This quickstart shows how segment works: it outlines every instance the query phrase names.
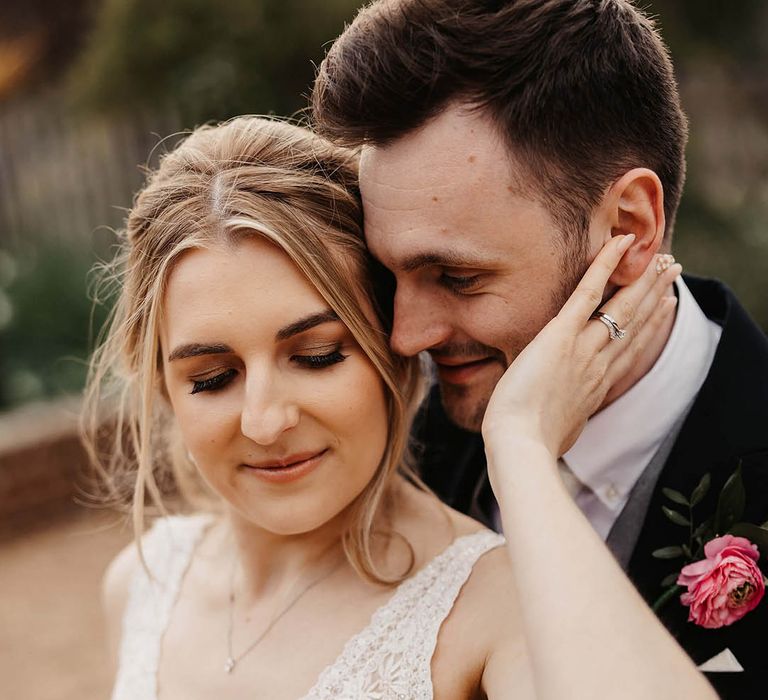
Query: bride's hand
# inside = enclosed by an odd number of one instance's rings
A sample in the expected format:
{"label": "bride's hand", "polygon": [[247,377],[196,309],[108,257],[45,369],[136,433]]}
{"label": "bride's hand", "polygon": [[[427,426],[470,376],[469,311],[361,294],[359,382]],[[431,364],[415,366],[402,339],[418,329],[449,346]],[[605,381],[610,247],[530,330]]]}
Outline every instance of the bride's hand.
{"label": "bride's hand", "polygon": [[[660,275],[656,271],[656,257],[638,280],[620,289],[610,300],[600,306],[606,284],[634,239],[631,235],[612,238],[599,253],[557,316],[549,322],[515,360],[497,384],[488,404],[482,428],[486,449],[511,449],[520,441],[541,443],[556,459],[573,444],[590,416],[601,406],[610,388],[628,373],[648,343],[674,309],[676,298],[667,296],[668,288],[683,269],[676,263]],[[601,311],[611,316],[627,335],[622,339],[611,340],[606,324],[590,317],[599,306]]]}

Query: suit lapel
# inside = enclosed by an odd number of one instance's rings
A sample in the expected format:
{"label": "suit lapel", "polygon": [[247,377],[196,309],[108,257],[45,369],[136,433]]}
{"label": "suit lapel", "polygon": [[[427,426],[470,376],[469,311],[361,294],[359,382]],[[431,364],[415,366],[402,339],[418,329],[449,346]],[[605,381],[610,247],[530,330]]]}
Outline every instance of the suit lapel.
{"label": "suit lapel", "polygon": [[[693,511],[696,524],[715,513],[718,493],[741,460],[747,496],[746,520],[762,524],[768,517],[768,341],[725,287],[714,281],[685,279],[706,315],[723,326],[723,334],[710,370],[658,480],[628,571],[630,577],[646,600],[651,604],[662,591],[660,581],[675,568],[677,563],[653,558],[650,553],[661,547],[688,542],[688,531],[668,520],[662,513],[661,505],[672,505],[661,493],[662,487],[671,487],[689,496],[705,472],[711,473],[712,485],[706,497]],[[768,620],[768,603],[764,603],[754,612],[730,627],[713,630],[700,628],[687,621],[687,609],[676,600],[671,600],[661,612],[659,617],[699,664],[729,646],[747,670],[758,668],[761,662],[751,657],[762,645],[761,638]],[[745,682],[746,674],[720,674],[714,682],[723,689],[732,689]]]}

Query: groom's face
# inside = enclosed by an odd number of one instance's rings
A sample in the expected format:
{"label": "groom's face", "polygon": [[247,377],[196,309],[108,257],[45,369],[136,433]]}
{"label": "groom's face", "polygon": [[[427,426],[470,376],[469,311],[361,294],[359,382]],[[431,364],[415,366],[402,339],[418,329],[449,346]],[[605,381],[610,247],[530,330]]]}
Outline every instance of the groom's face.
{"label": "groom's face", "polygon": [[396,275],[395,315],[391,343],[396,352],[410,356],[427,350],[435,364],[447,415],[460,426],[477,431],[493,388],[513,359],[557,312],[586,267],[586,254],[566,252],[569,244],[543,205],[521,187],[523,173],[517,173],[511,156],[487,118],[450,108],[421,129],[384,147],[365,147],[361,158],[360,179],[365,213],[366,236],[371,253]]}

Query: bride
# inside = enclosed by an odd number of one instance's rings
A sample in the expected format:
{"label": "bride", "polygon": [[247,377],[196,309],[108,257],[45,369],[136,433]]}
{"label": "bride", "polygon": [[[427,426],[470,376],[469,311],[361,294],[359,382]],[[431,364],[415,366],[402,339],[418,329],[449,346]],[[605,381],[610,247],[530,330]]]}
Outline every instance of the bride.
{"label": "bride", "polygon": [[[664,295],[680,266],[657,276],[652,269],[601,307],[629,329],[632,340],[612,344],[602,323],[588,322],[606,282],[632,240],[618,236],[604,248],[565,307],[511,366],[495,390],[482,424],[490,472],[507,540],[443,505],[418,482],[407,438],[424,383],[418,360],[394,356],[388,348],[387,277],[365,253],[354,155],[294,125],[245,116],[216,127],[201,127],[164,158],[134,202],[114,269],[121,289],[110,328],[93,361],[88,397],[87,442],[114,495],[131,501],[137,541],[117,556],[105,575],[104,598],[116,665],[114,700],[245,698],[291,699],[532,698],[715,698],[705,679],[650,612],[573,503],[559,479],[556,461],[673,306]],[[165,513],[144,531],[148,503]]]}

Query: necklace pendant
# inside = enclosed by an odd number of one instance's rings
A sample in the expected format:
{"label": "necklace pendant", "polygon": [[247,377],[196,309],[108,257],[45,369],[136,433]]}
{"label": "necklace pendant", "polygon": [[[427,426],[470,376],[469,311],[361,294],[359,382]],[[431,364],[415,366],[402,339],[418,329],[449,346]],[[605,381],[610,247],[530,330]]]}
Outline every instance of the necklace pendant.
{"label": "necklace pendant", "polygon": [[224,666],[224,670],[227,674],[231,674],[236,664],[236,662],[231,656],[226,659]]}

